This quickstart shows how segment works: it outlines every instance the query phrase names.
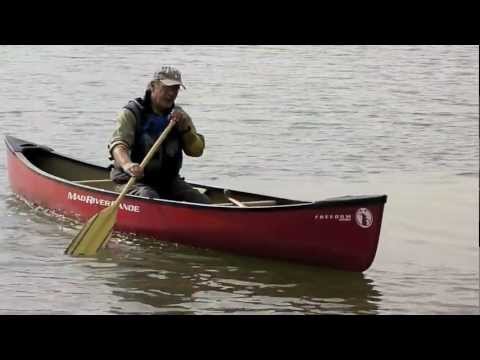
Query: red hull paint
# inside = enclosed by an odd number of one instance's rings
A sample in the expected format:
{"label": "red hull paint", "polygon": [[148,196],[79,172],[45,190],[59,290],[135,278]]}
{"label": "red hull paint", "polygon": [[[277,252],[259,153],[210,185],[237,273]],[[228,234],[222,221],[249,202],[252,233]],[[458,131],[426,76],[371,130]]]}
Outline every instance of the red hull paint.
{"label": "red hull paint", "polygon": [[[371,201],[365,205],[345,202],[312,203],[305,206],[270,208],[231,208],[186,204],[157,200],[149,200],[127,196],[123,202],[131,211],[121,209],[118,214],[115,230],[148,235],[163,240],[246,255],[275,258],[331,267],[343,270],[361,272],[369,268],[374,259],[378,244],[385,200]],[[15,152],[7,146],[7,161],[9,181],[13,191],[29,201],[69,217],[86,220],[105,207],[97,202],[116,200],[116,195],[108,191],[98,190],[70,182],[47,174],[31,165],[20,152]],[[355,213],[361,208],[367,208],[373,216],[373,223],[367,228],[360,227],[355,220]],[[350,216],[350,221],[342,221],[338,219],[341,215]]]}

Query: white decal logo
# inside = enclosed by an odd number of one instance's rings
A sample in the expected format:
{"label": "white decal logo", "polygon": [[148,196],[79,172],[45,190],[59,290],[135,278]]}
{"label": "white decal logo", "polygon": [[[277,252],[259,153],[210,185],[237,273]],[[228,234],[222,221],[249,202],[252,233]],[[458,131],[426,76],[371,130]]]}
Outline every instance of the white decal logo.
{"label": "white decal logo", "polygon": [[314,219],[315,220],[330,220],[343,221],[347,221],[347,222],[351,221],[351,215],[349,214],[331,214],[326,213],[328,214],[315,214]]}
{"label": "white decal logo", "polygon": [[[89,204],[98,204],[102,206],[109,207],[112,203],[112,201],[101,199],[99,199],[90,195],[80,195],[76,193],[68,192],[67,197],[70,200],[83,202]],[[129,205],[122,203],[120,203],[120,209],[131,212],[140,212],[140,206],[136,205]]]}
{"label": "white decal logo", "polygon": [[371,212],[366,208],[360,208],[356,211],[355,218],[356,222],[360,227],[365,228],[369,228],[372,224],[373,220],[373,216]]}

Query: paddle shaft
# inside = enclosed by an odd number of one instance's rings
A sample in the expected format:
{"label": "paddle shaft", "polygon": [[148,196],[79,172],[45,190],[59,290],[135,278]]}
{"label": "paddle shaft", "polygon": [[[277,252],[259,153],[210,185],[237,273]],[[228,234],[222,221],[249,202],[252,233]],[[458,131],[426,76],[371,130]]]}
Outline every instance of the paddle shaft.
{"label": "paddle shaft", "polygon": [[[170,131],[175,125],[171,120],[168,125],[150,149],[140,165],[141,168],[144,169],[156,152],[162,143],[168,135]],[[124,187],[117,199],[113,202],[111,206],[118,206],[123,198],[131,187],[135,182],[136,178],[132,176]]]}

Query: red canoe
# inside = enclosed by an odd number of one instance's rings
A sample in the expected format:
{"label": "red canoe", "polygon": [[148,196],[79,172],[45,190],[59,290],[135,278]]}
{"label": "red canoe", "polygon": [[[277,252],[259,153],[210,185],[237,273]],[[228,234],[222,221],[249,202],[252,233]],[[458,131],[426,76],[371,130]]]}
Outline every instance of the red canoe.
{"label": "red canoe", "polygon": [[[214,202],[208,205],[158,199],[151,199],[127,195],[121,205],[115,230],[147,235],[163,240],[246,255],[282,259],[335,268],[348,271],[363,272],[372,264],[377,250],[386,195],[372,196],[346,196],[311,202],[299,201],[231,190],[226,196],[225,189],[191,183]],[[71,218],[86,221],[119,196],[114,190],[114,184],[108,179],[109,169],[80,161],[57,153],[49,148],[6,135],[8,176],[12,191],[25,200]]]}

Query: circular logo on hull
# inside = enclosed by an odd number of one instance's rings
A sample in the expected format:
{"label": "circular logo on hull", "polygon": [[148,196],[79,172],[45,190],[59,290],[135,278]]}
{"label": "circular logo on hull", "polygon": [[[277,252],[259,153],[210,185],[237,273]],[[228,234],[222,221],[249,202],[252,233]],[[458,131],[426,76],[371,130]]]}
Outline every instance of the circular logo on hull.
{"label": "circular logo on hull", "polygon": [[373,216],[371,212],[366,208],[360,208],[356,211],[355,218],[356,222],[360,227],[364,228],[368,228],[372,225],[373,221]]}

